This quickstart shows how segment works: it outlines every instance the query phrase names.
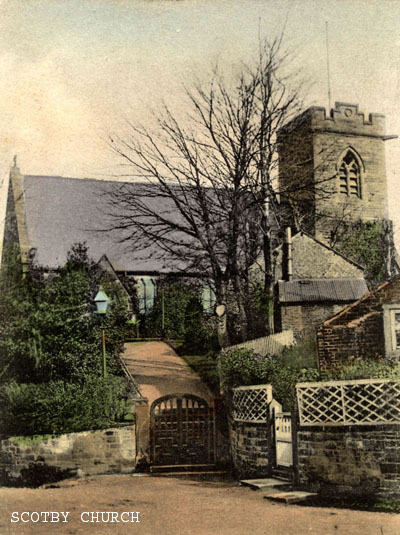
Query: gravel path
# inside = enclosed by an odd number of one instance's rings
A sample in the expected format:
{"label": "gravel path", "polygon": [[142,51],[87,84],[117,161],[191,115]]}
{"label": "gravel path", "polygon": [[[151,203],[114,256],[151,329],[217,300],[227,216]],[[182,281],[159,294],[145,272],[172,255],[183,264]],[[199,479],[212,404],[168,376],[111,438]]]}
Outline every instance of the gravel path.
{"label": "gravel path", "polygon": [[[58,488],[38,489],[0,489],[0,531],[1,535],[16,534],[54,535],[63,534],[102,534],[191,535],[311,535],[400,535],[400,515],[274,504],[262,499],[262,492],[239,486],[233,481],[214,481],[210,479],[201,481],[189,476],[184,479],[174,477],[101,476],[96,478],[77,481],[68,481],[60,483]],[[18,512],[18,519],[22,511],[35,512],[69,512],[68,522],[10,523],[12,512]],[[81,513],[84,521],[89,519],[87,512],[114,511],[114,518],[128,520],[135,517],[128,514],[140,511],[140,522],[99,523],[81,521]]]}

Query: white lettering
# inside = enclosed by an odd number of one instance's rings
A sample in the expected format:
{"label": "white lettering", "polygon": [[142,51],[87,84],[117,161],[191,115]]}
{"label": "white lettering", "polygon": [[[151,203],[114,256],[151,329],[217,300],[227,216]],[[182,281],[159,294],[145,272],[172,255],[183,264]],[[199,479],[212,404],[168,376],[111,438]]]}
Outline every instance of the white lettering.
{"label": "white lettering", "polygon": [[[109,512],[102,512],[100,513],[101,515],[101,521],[104,523],[108,523],[109,521]],[[106,515],[108,516],[105,517],[105,515]],[[106,521],[105,519],[106,518]]]}
{"label": "white lettering", "polygon": [[44,517],[44,520],[41,521],[45,522],[49,522],[48,521],[47,519],[50,514],[50,512],[41,512],[42,517]]}
{"label": "white lettering", "polygon": [[17,512],[12,512],[11,518],[11,522],[13,523],[15,522],[19,522],[19,513]]}
{"label": "white lettering", "polygon": [[[92,516],[91,522],[96,522],[96,523],[100,522],[98,518],[99,518],[99,512],[93,513],[95,512],[91,512],[91,518]],[[93,519],[96,518],[96,520]]]}
{"label": "white lettering", "polygon": [[61,516],[62,514],[64,518],[65,519],[61,521],[64,522],[68,522],[68,519],[67,518],[69,514],[69,512],[63,513],[65,512],[61,512]]}
{"label": "white lettering", "polygon": [[[21,513],[21,521],[25,523],[29,522],[29,512],[25,512]],[[23,515],[28,515],[28,519],[27,520],[23,520]]]}
{"label": "white lettering", "polygon": [[[140,512],[135,512],[137,513],[131,512],[131,516],[132,516],[131,522],[140,522],[139,518]],[[136,520],[133,520],[133,515],[136,515]]]}
{"label": "white lettering", "polygon": [[[129,512],[122,512],[120,516],[121,516],[121,521],[125,523],[128,522],[129,522]],[[123,519],[123,515],[128,515],[128,519],[126,520]]]}
{"label": "white lettering", "polygon": [[118,512],[111,512],[111,522],[119,522],[118,517]]}
{"label": "white lettering", "polygon": [[60,520],[59,518],[60,516],[58,512],[50,512],[51,519],[50,522],[59,522]]}
{"label": "white lettering", "polygon": [[81,521],[86,523],[90,521],[91,520],[85,520],[83,519],[83,515],[89,515],[89,513],[88,512],[85,512],[81,513]]}
{"label": "white lettering", "polygon": [[[31,521],[35,523],[40,521],[40,516],[38,512],[32,512],[31,515]],[[35,516],[36,520],[34,520],[34,515],[37,515]]]}

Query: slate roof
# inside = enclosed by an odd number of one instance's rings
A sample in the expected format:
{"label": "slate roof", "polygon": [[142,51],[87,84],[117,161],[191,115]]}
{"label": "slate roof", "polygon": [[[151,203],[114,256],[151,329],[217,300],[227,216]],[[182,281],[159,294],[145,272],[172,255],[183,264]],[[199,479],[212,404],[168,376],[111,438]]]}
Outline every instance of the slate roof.
{"label": "slate roof", "polygon": [[278,281],[278,288],[279,302],[282,303],[292,304],[308,302],[342,302],[340,303],[355,301],[359,299],[369,291],[365,279],[303,279],[302,280],[282,281]]}
{"label": "slate roof", "polygon": [[[24,175],[24,182],[26,223],[30,247],[37,248],[37,261],[48,268],[56,268],[62,266],[66,260],[67,253],[73,244],[86,242],[91,257],[97,262],[105,254],[116,271],[128,271],[140,273],[170,273],[186,267],[167,257],[162,259],[148,258],[148,251],[136,249],[128,252],[126,243],[120,243],[123,231],[101,232],[111,224],[110,209],[106,193],[122,186],[121,182],[90,179],[78,179],[55,176],[40,176]],[[130,183],[130,188],[141,187],[140,183]],[[148,202],[160,203],[155,198]]]}

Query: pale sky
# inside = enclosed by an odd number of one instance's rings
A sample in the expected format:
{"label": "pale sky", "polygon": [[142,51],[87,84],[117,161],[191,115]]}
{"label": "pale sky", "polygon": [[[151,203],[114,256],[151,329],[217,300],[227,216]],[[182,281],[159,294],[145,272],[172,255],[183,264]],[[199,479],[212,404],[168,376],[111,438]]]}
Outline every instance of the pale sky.
{"label": "pale sky", "polygon": [[[288,43],[297,50],[297,67],[312,86],[305,99],[307,105],[328,106],[325,27],[328,21],[332,100],[359,104],[361,111],[386,114],[387,134],[400,134],[400,115],[398,111],[400,90],[400,0],[113,0],[0,0],[0,148],[0,181],[7,176],[13,155],[17,153],[19,167],[24,174],[60,175],[76,177],[107,177],[117,171],[115,158],[108,149],[106,141],[109,135],[123,130],[125,118],[146,122],[149,108],[156,109],[162,99],[178,107],[183,82],[189,85],[195,75],[204,76],[216,61],[228,68],[240,58],[246,60],[257,50],[259,32],[267,36],[274,36],[287,18],[286,33]],[[398,242],[400,235],[399,187],[400,140],[387,141],[387,171],[389,183],[390,216],[395,222]],[[0,221],[4,218],[5,190],[0,190]]]}

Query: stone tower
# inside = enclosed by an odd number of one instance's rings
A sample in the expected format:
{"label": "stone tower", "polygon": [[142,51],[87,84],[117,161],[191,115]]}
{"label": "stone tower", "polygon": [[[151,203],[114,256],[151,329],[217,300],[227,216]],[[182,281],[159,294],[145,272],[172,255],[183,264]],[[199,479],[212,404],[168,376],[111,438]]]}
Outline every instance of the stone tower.
{"label": "stone tower", "polygon": [[287,124],[278,132],[279,168],[279,187],[282,199],[288,202],[292,208],[295,228],[306,230],[318,239],[329,242],[341,223],[362,220],[366,222],[380,220],[388,218],[384,141],[397,136],[385,136],[385,119],[383,115],[370,114],[367,119],[358,109],[358,105],[337,102],[328,117],[325,108],[315,107],[310,108]]}

